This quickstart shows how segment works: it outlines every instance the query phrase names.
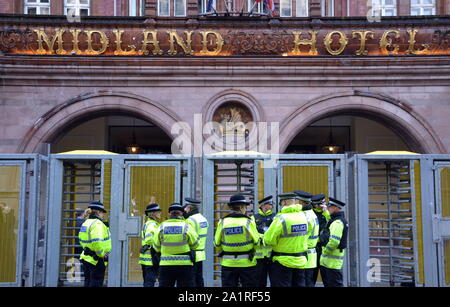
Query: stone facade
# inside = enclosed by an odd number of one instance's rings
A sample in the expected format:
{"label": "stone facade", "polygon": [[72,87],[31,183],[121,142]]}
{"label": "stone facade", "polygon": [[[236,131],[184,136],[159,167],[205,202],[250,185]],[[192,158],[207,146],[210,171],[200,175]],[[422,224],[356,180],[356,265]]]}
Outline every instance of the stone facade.
{"label": "stone facade", "polygon": [[[204,123],[211,120],[211,108],[221,99],[240,102],[248,107],[258,121],[280,123],[280,146],[282,152],[297,134],[314,121],[332,115],[357,115],[377,120],[396,133],[414,151],[422,153],[450,153],[450,125],[447,117],[450,112],[450,60],[448,53],[448,29],[450,22],[448,18],[440,18],[439,24],[427,26],[440,29],[441,38],[436,42],[444,53],[438,56],[432,54],[385,56],[381,55],[359,56],[321,54],[321,56],[259,56],[242,54],[235,56],[187,56],[179,45],[177,55],[169,56],[165,48],[162,56],[120,56],[108,55],[88,56],[56,55],[57,37],[51,55],[27,54],[15,55],[11,41],[0,35],[5,54],[0,56],[1,82],[0,93],[0,153],[20,153],[39,152],[41,143],[51,143],[64,131],[83,120],[111,112],[138,116],[159,126],[169,135],[174,124],[181,121],[187,123],[193,128],[194,114],[201,115]],[[92,18],[89,22],[90,27],[130,28],[137,27],[151,28],[147,23],[131,23]],[[364,18],[347,21],[328,21],[328,29],[368,29]],[[390,30],[392,22],[421,27],[419,19],[404,20],[398,17],[386,22],[385,29]],[[170,23],[181,33],[186,30],[195,30],[195,22],[186,28],[187,19]],[[64,26],[62,19],[49,18],[47,27]],[[17,29],[20,22],[4,18],[2,27],[17,24]],[[42,25],[42,21],[29,18],[28,27]],[[408,47],[408,36],[401,36],[405,43],[399,45],[403,53]],[[417,35],[414,49],[427,41]],[[258,25],[272,32],[270,21]],[[253,27],[246,21],[241,21],[241,30]],[[31,36],[30,46],[37,49],[36,37]],[[204,27],[227,27],[207,22]],[[93,41],[93,48],[98,51],[102,44]],[[69,47],[65,42],[62,46],[67,51]],[[125,43],[123,49],[131,48]],[[49,41],[41,44],[48,47]],[[165,28],[163,22],[158,28]]]}
{"label": "stone facade", "polygon": [[[91,2],[90,11],[90,15],[95,16],[129,16],[129,0],[96,0]],[[334,0],[334,16],[338,17],[347,16],[366,16],[368,11],[367,4],[367,0]],[[0,13],[15,14],[22,14],[24,11],[24,2],[21,0],[0,0]],[[157,16],[157,0],[145,0],[141,3],[146,7],[140,8],[141,2],[137,0],[136,4],[138,12],[143,10],[146,16]],[[398,16],[406,16],[410,15],[411,4],[410,0],[396,0],[397,12]],[[317,17],[322,15],[322,10],[323,0],[309,0],[309,14],[313,17]],[[450,14],[450,2],[445,0],[436,0],[436,15],[446,15]],[[62,15],[64,12],[64,0],[51,0],[51,15]],[[186,0],[187,6],[187,16],[198,16],[198,4],[197,0]],[[246,2],[243,0],[237,0],[236,7],[242,8],[242,1],[244,1],[244,7],[246,7]],[[218,1],[218,10],[224,10],[223,2]],[[276,11],[279,11],[279,0],[274,0]],[[293,7],[295,10],[295,0],[293,0]]]}

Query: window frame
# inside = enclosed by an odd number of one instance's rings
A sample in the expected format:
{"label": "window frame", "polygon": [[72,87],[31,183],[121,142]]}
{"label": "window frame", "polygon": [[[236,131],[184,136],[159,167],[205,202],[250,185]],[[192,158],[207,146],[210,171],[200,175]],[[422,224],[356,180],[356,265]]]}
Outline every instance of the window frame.
{"label": "window frame", "polygon": [[[372,0],[372,12],[374,12],[373,8],[375,8],[375,6],[379,4],[381,12],[381,16],[386,17],[398,16],[397,7],[397,0],[392,0],[393,4],[392,5],[388,5],[384,2],[387,0]],[[386,15],[386,11],[389,10],[393,10],[393,15]]]}
{"label": "window frame", "polygon": [[[296,0],[296,17],[309,17],[309,0]],[[304,2],[306,7],[306,15],[299,15],[299,11],[300,5],[303,1]]]}
{"label": "window frame", "polygon": [[76,12],[75,16],[81,16],[81,10],[83,10],[87,9],[87,16],[90,16],[91,12],[91,0],[86,0],[89,2],[86,4],[82,4],[81,5],[80,0],[75,0],[76,2],[75,4],[71,4],[67,2],[70,0],[64,0],[64,15],[68,15],[68,9],[73,9],[77,10],[74,12]]}
{"label": "window frame", "polygon": [[[173,16],[176,17],[186,17],[187,13],[187,0],[172,0],[173,2]],[[177,1],[182,1],[183,3],[184,13],[182,15],[178,15],[176,14],[176,10],[177,6],[176,5]],[[170,3],[170,0],[169,1]]]}
{"label": "window frame", "polygon": [[263,14],[268,12],[267,11],[265,8],[264,4],[264,0],[259,1],[261,2],[257,2],[254,0],[247,0],[247,11],[249,14],[252,7],[255,2],[258,4],[255,6],[254,14],[255,13]]}
{"label": "window frame", "polygon": [[166,17],[170,17],[171,15],[171,2],[173,1],[169,0],[164,0],[168,2],[168,11],[167,15],[162,15],[160,11],[161,7],[161,4],[162,0],[157,0],[157,16]]}
{"label": "window frame", "polygon": [[[419,2],[419,4],[414,4],[413,5],[412,0],[410,2],[411,9],[410,7],[410,15],[413,16],[431,16],[436,15],[437,10],[436,9],[436,0],[432,0],[432,4],[428,4],[424,3],[423,4],[424,0],[418,0]],[[432,9],[432,13],[429,15],[425,15],[424,12],[425,9],[429,9],[431,8]],[[421,12],[417,15],[413,15],[412,13],[413,9],[419,9],[420,11]]]}
{"label": "window frame", "polygon": [[[27,2],[30,0],[24,0],[24,14],[29,14],[28,11],[29,8],[36,8],[36,15],[51,15],[51,0],[47,0],[49,1],[47,3],[43,2],[40,2],[43,0],[34,0],[37,2]],[[41,8],[48,8],[48,14],[42,14],[41,12]]]}
{"label": "window frame", "polygon": [[[199,12],[200,14],[204,14],[209,13],[206,11],[208,4],[208,0],[200,0],[200,8]],[[216,7],[216,0],[213,0],[212,6],[215,10]],[[213,12],[214,10],[210,11]]]}
{"label": "window frame", "polygon": [[292,10],[293,12],[293,0],[284,0],[284,1],[288,1],[289,3],[289,7],[290,11],[289,15],[282,15],[283,10],[284,6],[283,8],[283,0],[280,0],[279,4],[280,6],[279,13],[280,11],[280,17],[292,17],[293,13]]}

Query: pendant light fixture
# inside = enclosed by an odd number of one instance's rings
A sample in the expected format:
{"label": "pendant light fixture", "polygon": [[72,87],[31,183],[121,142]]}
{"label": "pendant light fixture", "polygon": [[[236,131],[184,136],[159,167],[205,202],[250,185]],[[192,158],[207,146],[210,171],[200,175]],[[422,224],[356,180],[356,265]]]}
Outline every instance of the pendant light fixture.
{"label": "pendant light fixture", "polygon": [[126,147],[128,155],[129,154],[137,154],[141,153],[141,147],[137,144],[135,132],[135,120],[133,117],[132,139],[132,143],[128,146]]}
{"label": "pendant light fixture", "polygon": [[332,118],[330,117],[329,135],[325,144],[322,148],[322,152],[326,154],[337,154],[340,150],[340,146],[335,143],[334,140],[332,132]]}

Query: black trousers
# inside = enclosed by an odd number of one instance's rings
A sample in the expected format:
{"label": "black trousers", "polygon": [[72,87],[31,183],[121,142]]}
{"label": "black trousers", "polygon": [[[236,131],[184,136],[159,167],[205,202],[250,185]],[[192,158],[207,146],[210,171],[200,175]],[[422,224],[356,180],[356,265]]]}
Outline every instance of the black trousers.
{"label": "black trousers", "polygon": [[194,287],[193,272],[193,266],[185,265],[173,265],[169,266],[159,266],[159,287],[175,287],[175,285],[178,287]]}
{"label": "black trousers", "polygon": [[203,262],[201,261],[197,262],[195,262],[193,266],[193,271],[194,287],[204,287],[203,270]]}
{"label": "black trousers", "polygon": [[143,278],[144,281],[143,284],[144,287],[154,287],[155,285],[156,280],[158,276],[158,266],[155,266],[141,265],[142,268]]}
{"label": "black trousers", "polygon": [[260,258],[262,259],[257,259],[257,263],[256,267],[257,271],[257,276],[258,282],[257,286],[260,287],[267,287],[267,279],[269,272],[270,262],[271,264],[270,258]]}
{"label": "black trousers", "polygon": [[342,270],[339,270],[327,268],[323,266],[320,266],[320,271],[322,278],[323,283],[325,287],[343,287],[343,277]]}
{"label": "black trousers", "polygon": [[316,280],[317,276],[315,276],[315,274],[316,268],[310,268],[308,269],[304,269],[305,282],[305,286],[308,287],[315,287]]}
{"label": "black trousers", "polygon": [[102,287],[104,282],[104,278],[106,269],[105,264],[102,260],[98,261],[97,265],[94,265],[84,260],[81,260],[81,261],[83,265],[84,277],[84,287]]}
{"label": "black trousers", "polygon": [[317,281],[318,277],[318,276],[320,269],[320,260],[322,249],[322,247],[318,245],[317,245],[316,249],[317,257],[317,264],[316,268],[314,268],[313,280],[314,282],[313,286],[314,288]]}
{"label": "black trousers", "polygon": [[222,266],[221,276],[222,278],[222,287],[238,287],[240,283],[241,287],[257,287],[257,279],[254,277],[257,275],[257,271],[256,266],[250,267],[230,267]]}
{"label": "black trousers", "polygon": [[269,276],[270,276],[271,287],[305,287],[305,281],[304,270],[301,269],[291,268],[282,265],[277,261],[275,261],[270,264],[270,272]]}

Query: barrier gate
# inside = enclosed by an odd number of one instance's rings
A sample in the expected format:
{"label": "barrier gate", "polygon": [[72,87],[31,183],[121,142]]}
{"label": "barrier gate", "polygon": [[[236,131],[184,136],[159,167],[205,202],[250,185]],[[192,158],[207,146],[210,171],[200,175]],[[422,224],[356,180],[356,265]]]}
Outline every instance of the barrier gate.
{"label": "barrier gate", "polygon": [[166,219],[169,204],[179,202],[185,197],[192,197],[194,183],[192,158],[166,155],[82,155],[58,154],[50,156],[51,164],[49,205],[48,238],[48,261],[45,286],[81,286],[84,280],[78,256],[82,250],[78,240],[78,230],[84,219],[82,212],[92,200],[99,200],[103,202],[107,211],[113,247],[109,259],[110,263],[116,263],[109,266],[105,279],[108,286],[142,286],[142,271],[138,263],[141,244],[140,234],[145,215],[144,211],[149,202],[157,202],[162,207],[162,219]]}
{"label": "barrier gate", "polygon": [[195,175],[196,163],[192,157],[164,155],[122,155],[110,154],[0,155],[0,286],[82,286],[83,276],[78,256],[81,250],[77,237],[83,211],[91,200],[101,200],[107,207],[113,246],[110,261],[106,278],[108,286],[142,286],[142,275],[138,261],[140,242],[140,234],[145,206],[151,201],[156,201],[163,207],[163,220],[169,204],[182,201],[185,197],[198,197],[203,200],[202,211],[212,226],[208,234],[204,267],[205,285],[220,286],[220,264],[212,242],[218,219],[229,213],[227,203],[230,196],[237,192],[244,193],[254,204],[249,213],[253,214],[257,209],[257,200],[267,196],[299,189],[314,193],[324,193],[347,202],[345,212],[350,225],[349,242],[343,269],[345,285],[354,286],[450,286],[450,155],[383,154],[355,155],[279,155],[276,167],[269,167],[273,161],[268,154],[225,154],[205,156],[202,161],[201,194],[196,189]]}
{"label": "barrier gate", "polygon": [[[238,155],[231,152],[206,156],[203,161],[203,204],[212,204],[203,209],[205,216],[214,225],[208,235],[206,251],[208,255],[214,255],[207,259],[205,264],[206,268],[213,268],[213,270],[206,270],[205,284],[211,286],[220,286],[221,273],[218,252],[213,245],[213,236],[219,219],[229,213],[227,204],[231,195],[241,193],[247,196],[254,203],[248,213],[252,214],[258,212],[258,200],[269,195],[275,195],[275,204],[279,204],[277,196],[280,193],[291,192],[298,189],[308,191],[312,193],[321,193],[341,199],[345,201],[347,197],[344,183],[345,173],[345,155],[279,155],[276,167],[267,167],[272,161],[270,155]],[[344,275],[347,276],[347,267],[344,267]],[[279,212],[278,205],[273,208]]]}

